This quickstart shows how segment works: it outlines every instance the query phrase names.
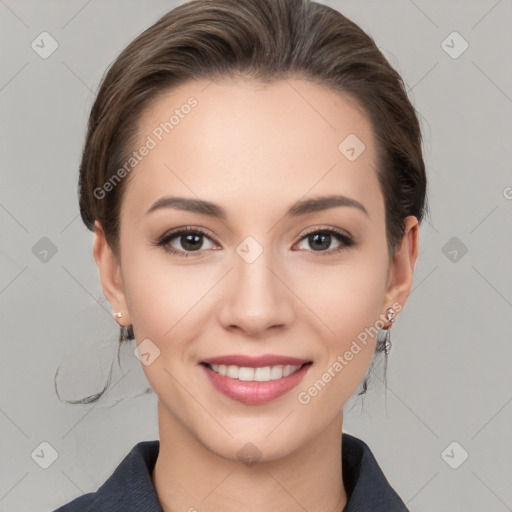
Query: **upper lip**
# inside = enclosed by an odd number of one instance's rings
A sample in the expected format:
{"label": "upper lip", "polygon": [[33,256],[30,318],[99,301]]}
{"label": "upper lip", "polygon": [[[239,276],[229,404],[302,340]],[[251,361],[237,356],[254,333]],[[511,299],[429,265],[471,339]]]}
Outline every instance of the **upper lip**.
{"label": "upper lip", "polygon": [[296,365],[300,366],[311,361],[293,357],[279,355],[267,354],[255,357],[246,355],[236,354],[231,355],[227,355],[209,358],[202,361],[202,363],[210,364],[229,365],[233,365],[241,367],[261,367],[283,365]]}

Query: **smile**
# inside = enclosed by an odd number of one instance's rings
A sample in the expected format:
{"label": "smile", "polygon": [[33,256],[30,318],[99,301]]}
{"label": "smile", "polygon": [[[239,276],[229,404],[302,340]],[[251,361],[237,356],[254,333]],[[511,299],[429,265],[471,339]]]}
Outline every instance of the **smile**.
{"label": "smile", "polygon": [[280,379],[284,377],[287,377],[300,369],[302,365],[280,365],[260,367],[241,367],[234,365],[225,365],[213,364],[208,366],[215,372],[233,379],[238,379],[242,381],[252,381],[263,382]]}
{"label": "smile", "polygon": [[[249,405],[261,405],[272,401],[282,396],[297,386],[312,366],[312,362],[293,358],[269,356],[262,356],[258,358],[251,358],[244,356],[230,356],[221,358],[216,358],[201,362],[200,366],[215,389],[230,399]],[[295,363],[293,364],[275,364],[277,363]]]}

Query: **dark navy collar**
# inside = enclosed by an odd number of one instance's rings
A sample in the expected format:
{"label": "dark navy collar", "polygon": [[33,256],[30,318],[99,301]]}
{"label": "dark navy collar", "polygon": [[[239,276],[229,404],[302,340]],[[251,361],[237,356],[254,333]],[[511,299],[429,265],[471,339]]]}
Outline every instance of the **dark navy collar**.
{"label": "dark navy collar", "polygon": [[378,464],[368,445],[363,441],[344,432],[342,438],[342,457],[343,479],[348,501],[342,512],[409,512],[404,503],[389,483]]}
{"label": "dark navy collar", "polygon": [[[108,512],[162,512],[151,478],[151,474],[155,465],[159,451],[159,440],[138,442],[132,449],[102,486],[95,492],[84,494],[53,512],[93,512],[97,511]],[[342,457],[343,479],[348,501],[342,512],[409,512],[400,498],[388,482],[367,444],[361,440],[347,433],[342,434]]]}

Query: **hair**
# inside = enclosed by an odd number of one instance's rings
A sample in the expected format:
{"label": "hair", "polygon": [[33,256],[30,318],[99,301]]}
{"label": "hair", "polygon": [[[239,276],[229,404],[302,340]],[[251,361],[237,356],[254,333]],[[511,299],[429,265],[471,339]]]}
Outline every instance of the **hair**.
{"label": "hair", "polygon": [[[136,142],[140,117],[149,103],[176,87],[189,81],[244,77],[263,84],[289,78],[300,78],[328,88],[355,102],[368,118],[373,129],[378,159],[377,173],[385,204],[386,237],[389,256],[393,257],[403,237],[405,216],[413,215],[421,222],[428,210],[426,193],[427,181],[422,152],[422,136],[416,111],[407,96],[402,78],[380,51],[372,38],[356,24],[331,7],[307,0],[190,0],[169,11],[128,45],[111,65],[102,80],[90,114],[79,174],[79,206],[83,222],[92,232],[95,219],[101,223],[109,247],[119,258],[120,205],[130,176],[123,178],[100,198],[94,192],[111,180],[128,159]],[[134,339],[133,327],[121,327],[119,343]],[[384,352],[384,343],[378,336],[376,353]],[[369,371],[364,379],[360,395],[366,393]],[[106,388],[91,399],[95,401]]]}

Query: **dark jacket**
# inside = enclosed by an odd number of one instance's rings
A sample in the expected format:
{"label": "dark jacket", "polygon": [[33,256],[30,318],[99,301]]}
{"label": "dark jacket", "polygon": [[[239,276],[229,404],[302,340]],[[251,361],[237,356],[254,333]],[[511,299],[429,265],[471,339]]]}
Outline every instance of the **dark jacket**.
{"label": "dark jacket", "polygon": [[[162,512],[152,483],[151,476],[159,451],[159,440],[139,442],[122,461],[113,473],[97,491],[82,495],[53,512]],[[342,462],[344,486],[349,501],[342,512],[409,512],[400,498],[388,482],[367,444],[352,435],[342,433]]]}

